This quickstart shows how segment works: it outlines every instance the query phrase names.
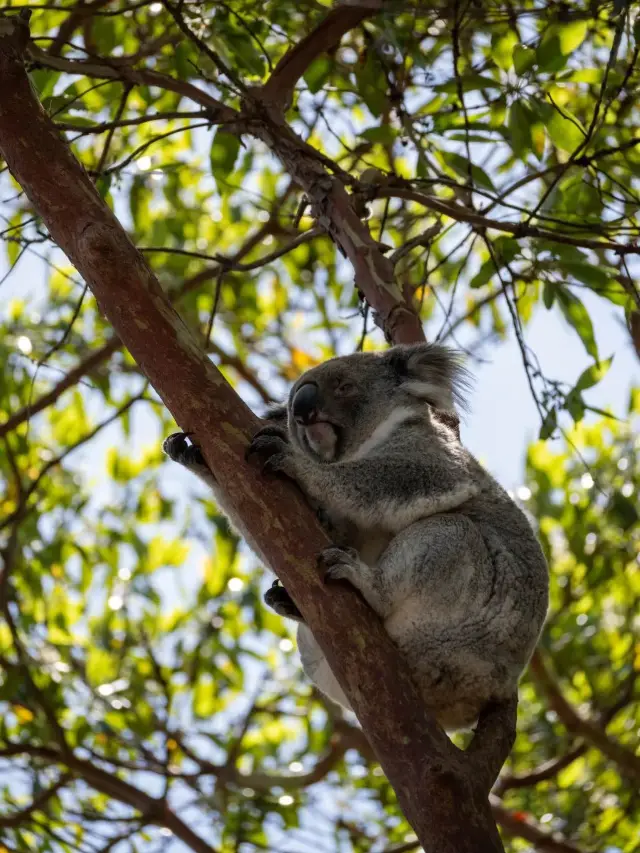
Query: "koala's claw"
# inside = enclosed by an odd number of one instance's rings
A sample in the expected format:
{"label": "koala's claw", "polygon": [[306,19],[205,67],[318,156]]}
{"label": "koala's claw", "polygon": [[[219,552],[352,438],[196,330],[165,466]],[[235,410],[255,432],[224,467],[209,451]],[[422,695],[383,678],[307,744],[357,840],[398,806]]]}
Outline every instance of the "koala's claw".
{"label": "koala's claw", "polygon": [[207,466],[200,448],[196,445],[187,443],[190,434],[178,432],[167,437],[163,443],[163,450],[169,457],[173,461],[186,467],[201,466]]}
{"label": "koala's claw", "polygon": [[245,454],[245,458],[247,461],[254,455],[260,456],[261,468],[263,474],[280,472],[285,470],[286,461],[289,456],[290,452],[287,442],[282,439],[278,434],[264,434],[262,429],[259,434],[254,437]]}
{"label": "koala's claw", "polygon": [[299,621],[303,621],[302,615],[286,590],[282,585],[279,580],[276,579],[270,588],[264,595],[265,604],[275,611],[278,615]]}
{"label": "koala's claw", "polygon": [[322,551],[318,557],[318,563],[320,567],[325,569],[324,578],[325,583],[342,579],[347,580],[351,580],[358,569],[360,561],[358,553],[354,548],[333,546]]}
{"label": "koala's claw", "polygon": [[282,439],[286,443],[288,444],[288,435],[287,428],[276,424],[270,424],[264,427],[263,427],[253,436],[253,440],[263,436],[276,436]]}

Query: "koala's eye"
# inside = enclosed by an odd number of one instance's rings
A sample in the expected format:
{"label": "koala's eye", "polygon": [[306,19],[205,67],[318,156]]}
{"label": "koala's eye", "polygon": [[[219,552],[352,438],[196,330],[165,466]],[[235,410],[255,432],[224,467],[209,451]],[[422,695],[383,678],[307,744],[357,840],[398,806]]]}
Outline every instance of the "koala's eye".
{"label": "koala's eye", "polygon": [[335,393],[341,396],[346,396],[351,394],[355,392],[356,388],[355,384],[351,382],[340,382],[335,389]]}

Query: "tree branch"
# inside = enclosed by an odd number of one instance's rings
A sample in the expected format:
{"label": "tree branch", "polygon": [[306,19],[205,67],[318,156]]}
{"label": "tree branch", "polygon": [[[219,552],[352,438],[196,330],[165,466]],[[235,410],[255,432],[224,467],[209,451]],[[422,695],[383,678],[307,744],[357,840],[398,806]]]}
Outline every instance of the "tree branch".
{"label": "tree branch", "polygon": [[0,750],[0,758],[14,757],[23,754],[46,759],[50,764],[61,764],[68,767],[70,771],[98,791],[137,810],[148,822],[169,828],[177,838],[195,853],[215,853],[214,849],[191,829],[176,813],[171,810],[165,800],[155,798],[112,773],[104,770],[93,763],[77,757],[71,752],[63,755],[55,749],[47,747],[32,747],[26,744],[14,744]]}
{"label": "tree branch", "polygon": [[[469,762],[428,715],[406,665],[377,617],[350,588],[326,588],[316,565],[316,554],[329,542],[296,490],[281,480],[269,483],[244,461],[245,448],[258,422],[199,347],[161,289],[158,282],[33,95],[21,58],[29,33],[23,18],[0,17],[0,150],[9,168],[52,235],[91,288],[101,309],[183,429],[196,434],[204,454],[234,513],[245,521],[256,546],[268,564],[276,568],[312,630],[353,707],[408,818],[427,853],[496,853],[503,850],[486,796],[495,758],[481,744],[486,728],[480,725],[480,741]],[[418,317],[405,305],[390,264],[360,220],[341,182],[328,174],[311,149],[266,111],[242,121],[280,156],[292,176],[305,190],[320,222],[343,248],[355,267],[358,284],[379,313],[386,333],[398,342],[424,338]],[[126,784],[82,761],[86,780],[107,794]],[[179,837],[187,828],[174,816],[161,819]],[[134,788],[132,796],[149,809],[156,801]],[[204,853],[210,848],[195,835],[187,843]],[[478,755],[486,757],[486,773],[474,773]],[[503,749],[509,736],[497,735]]]}
{"label": "tree branch", "polygon": [[[255,542],[269,564],[277,568],[352,703],[407,816],[427,850],[442,853],[493,853],[502,849],[484,790],[465,771],[459,752],[427,714],[407,668],[379,620],[351,589],[325,588],[314,556],[329,543],[300,496],[285,482],[266,483],[243,459],[247,443],[258,422],[201,350],[170,305],[159,284],[35,98],[24,70],[21,54],[29,34],[23,19],[0,18],[0,148],[9,169],[41,216],[54,239],[91,287],[104,314],[185,431],[196,432],[209,466],[225,489],[230,506],[249,525]],[[342,186],[336,187],[331,179],[331,208],[339,217],[341,237],[349,243],[352,258],[361,250],[366,270],[377,272],[370,236],[361,237],[362,227]],[[309,159],[296,141],[294,152],[306,161],[295,176],[310,177]],[[387,270],[383,270],[382,283],[397,291]],[[108,775],[99,781],[106,792],[113,778]],[[461,807],[465,810],[465,823],[459,822]],[[375,671],[375,679],[364,676]]]}
{"label": "tree branch", "polygon": [[418,191],[409,186],[386,184],[375,189],[375,196],[381,198],[394,197],[413,201],[435,211],[445,215],[457,221],[469,223],[476,229],[488,229],[513,234],[516,238],[531,237],[593,250],[609,250],[620,256],[640,254],[640,246],[636,242],[628,243],[618,243],[614,241],[600,240],[566,234],[559,231],[531,225],[524,222],[511,222],[498,220],[487,217],[481,213],[477,213],[462,205],[446,201]]}
{"label": "tree branch", "polygon": [[606,734],[605,729],[582,717],[566,699],[543,658],[539,649],[535,651],[530,663],[530,670],[536,681],[544,692],[549,702],[550,707],[554,710],[567,730],[586,739],[590,743],[597,748],[608,758],[618,765],[619,770],[634,779],[640,782],[640,758]]}
{"label": "tree branch", "polygon": [[9,815],[0,816],[0,828],[7,829],[11,829],[18,828],[32,816],[34,812],[43,811],[48,803],[73,777],[71,773],[65,773],[52,785],[38,794],[28,806]]}
{"label": "tree branch", "polygon": [[15,412],[5,421],[0,426],[0,437],[14,430],[21,424],[54,403],[65,391],[74,386],[85,376],[110,358],[122,345],[118,338],[114,337],[104,345],[86,358],[70,371],[48,392],[44,394],[32,403]]}
{"label": "tree branch", "polygon": [[382,9],[382,0],[351,0],[335,6],[318,25],[280,59],[261,91],[261,97],[283,111],[290,105],[294,88],[297,82],[314,60],[319,56],[337,46],[344,35],[368,17]]}
{"label": "tree branch", "polygon": [[588,746],[583,742],[579,742],[576,746],[557,756],[540,764],[539,766],[528,772],[519,774],[505,774],[498,779],[493,789],[494,796],[501,797],[507,790],[533,786],[541,782],[551,779],[564,769],[569,766],[586,752]]}
{"label": "tree branch", "polygon": [[570,842],[558,833],[553,833],[543,829],[531,819],[518,816],[504,807],[498,799],[492,795],[490,798],[491,806],[494,816],[499,823],[505,835],[524,839],[532,844],[541,853],[585,853],[581,849]]}
{"label": "tree branch", "polygon": [[469,770],[485,789],[491,789],[502,767],[514,744],[516,735],[517,694],[511,701],[487,706],[480,716],[473,739],[466,752],[469,762]]}
{"label": "tree branch", "polygon": [[355,211],[352,199],[347,193],[341,180],[330,175],[319,161],[308,153],[302,142],[276,113],[270,110],[267,104],[257,104],[262,110],[253,108],[256,104],[248,103],[243,113],[243,125],[249,133],[262,140],[279,158],[289,173],[305,192],[317,220],[341,248],[354,267],[356,284],[376,313],[376,322],[384,330],[386,338],[400,344],[425,340],[424,333],[418,316],[405,302],[401,291],[395,280],[393,263],[380,252],[379,245]]}
{"label": "tree branch", "polygon": [[[74,386],[85,376],[106,362],[113,354],[121,349],[123,345],[117,336],[113,336],[107,343],[87,357],[66,374],[52,389],[30,404],[15,412],[0,425],[0,438],[14,430],[21,424],[53,404],[65,391]],[[195,287],[216,276],[222,263],[228,264],[228,269],[246,271],[257,268],[283,255],[287,252],[323,233],[324,229],[312,229],[302,234],[257,262],[242,265],[238,260],[255,248],[256,236],[263,236],[261,228],[230,258],[220,257],[220,262],[216,265],[204,270],[185,280],[179,289],[169,295],[172,301],[178,300]],[[262,385],[242,361],[236,356],[225,351],[215,342],[211,342],[208,349],[218,356],[223,364],[233,368],[261,397],[266,404],[270,403],[271,399]],[[141,251],[160,252],[172,250],[149,248]],[[265,223],[267,230],[270,223]]]}
{"label": "tree branch", "polygon": [[147,69],[135,69],[125,65],[111,65],[89,60],[70,60],[48,54],[32,43],[25,50],[37,66],[46,67],[72,74],[98,78],[119,79],[135,84],[146,86],[155,86],[178,94],[200,104],[207,112],[207,117],[213,122],[232,122],[238,118],[236,111],[222,103],[201,89],[187,81],[179,80],[167,75]]}

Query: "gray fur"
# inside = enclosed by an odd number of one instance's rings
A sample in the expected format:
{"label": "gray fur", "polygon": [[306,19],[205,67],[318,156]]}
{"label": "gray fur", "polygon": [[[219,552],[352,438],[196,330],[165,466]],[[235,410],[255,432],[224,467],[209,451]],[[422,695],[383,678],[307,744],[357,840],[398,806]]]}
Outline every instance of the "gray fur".
{"label": "gray fur", "polygon": [[[314,506],[322,507],[325,523],[337,545],[322,553],[328,580],[343,578],[352,583],[382,619],[388,632],[408,662],[427,707],[448,731],[471,726],[487,702],[511,698],[538,639],[548,604],[548,570],[542,551],[524,514],[456,438],[454,431],[433,415],[437,411],[454,411],[463,401],[466,377],[456,353],[434,344],[392,348],[384,354],[361,353],[333,359],[305,373],[293,386],[288,403],[288,429],[261,429],[249,450],[262,458],[264,470],[282,473],[297,481]],[[300,624],[297,634],[304,672],[329,696],[348,708],[345,697],[307,625]],[[310,383],[317,391],[317,406],[309,423],[293,415],[297,390]]]}

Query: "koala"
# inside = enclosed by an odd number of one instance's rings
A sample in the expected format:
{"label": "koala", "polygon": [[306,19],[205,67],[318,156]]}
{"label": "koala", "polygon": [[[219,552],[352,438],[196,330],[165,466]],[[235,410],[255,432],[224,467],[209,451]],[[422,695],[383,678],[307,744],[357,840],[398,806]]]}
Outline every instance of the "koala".
{"label": "koala", "polygon": [[[435,343],[393,347],[384,353],[360,353],[332,359],[304,373],[293,386],[284,409],[254,436],[247,456],[259,459],[263,472],[283,475],[295,481],[318,511],[334,543],[319,556],[327,582],[343,580],[354,586],[381,618],[388,633],[409,666],[428,710],[447,731],[470,728],[488,703],[509,700],[516,694],[518,682],[537,642],[548,607],[548,568],[542,550],[524,513],[456,438],[456,406],[463,406],[468,376],[457,353]],[[327,696],[349,709],[349,703],[313,635],[283,587],[276,582],[264,598],[277,612],[298,620],[298,645],[304,672]],[[173,452],[183,438],[169,437],[164,446],[170,456],[185,465],[184,454]]]}

